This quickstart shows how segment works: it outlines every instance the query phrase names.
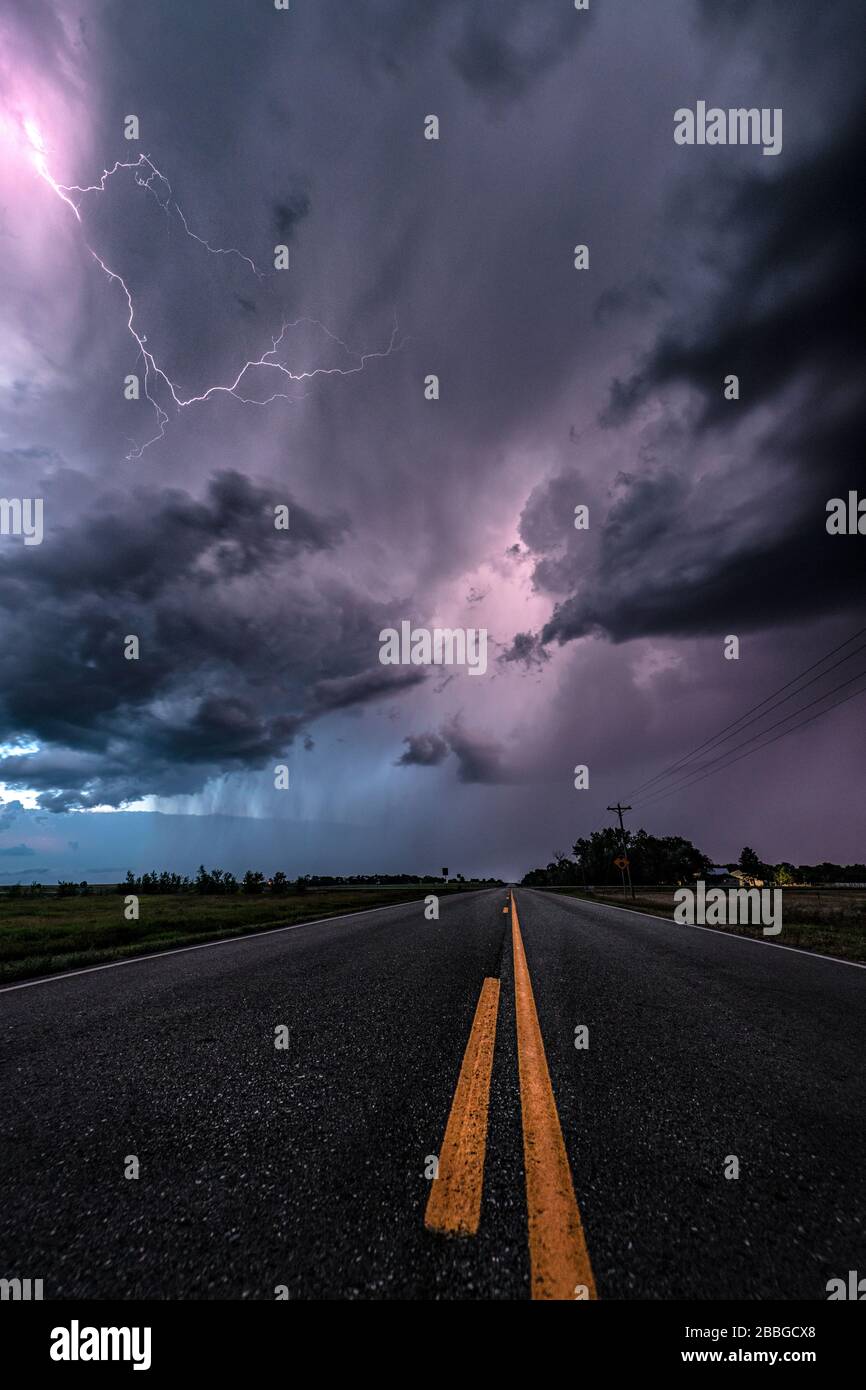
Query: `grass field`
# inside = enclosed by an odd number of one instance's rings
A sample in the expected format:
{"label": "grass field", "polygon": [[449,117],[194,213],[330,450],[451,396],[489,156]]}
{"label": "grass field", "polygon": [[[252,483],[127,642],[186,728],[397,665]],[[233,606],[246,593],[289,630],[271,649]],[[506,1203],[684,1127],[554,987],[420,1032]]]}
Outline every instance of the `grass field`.
{"label": "grass field", "polygon": [[0,898],[0,984],[166,949],[317,919],[387,904],[416,900],[430,892],[443,896],[462,890],[437,887],[333,889],[280,897],[233,895],[210,896],[187,893],[175,895],[140,895],[138,921],[124,920],[124,894],[113,893],[67,898]]}
{"label": "grass field", "polygon": [[[417,900],[429,893],[445,895],[462,890],[435,885],[418,887],[380,887],[338,888],[281,896],[140,895],[140,920],[125,921],[123,893],[103,893],[71,898],[0,898],[0,984],[148,953],[346,913],[386,904]],[[767,940],[866,963],[866,890],[825,889],[819,890],[783,890],[782,933]],[[591,895],[576,887],[551,890],[672,918],[674,888],[639,888],[634,902],[615,888],[601,888]],[[731,926],[723,929],[761,938],[760,926]]]}
{"label": "grass field", "polygon": [[[742,925],[722,927],[717,929],[847,959],[866,962],[866,889],[782,889],[782,932],[775,936],[764,938],[760,926]],[[673,917],[675,888],[671,887],[649,888],[636,887],[636,899],[624,898],[621,889],[600,886],[592,895],[577,887],[550,890],[581,898],[592,899],[666,917]]]}

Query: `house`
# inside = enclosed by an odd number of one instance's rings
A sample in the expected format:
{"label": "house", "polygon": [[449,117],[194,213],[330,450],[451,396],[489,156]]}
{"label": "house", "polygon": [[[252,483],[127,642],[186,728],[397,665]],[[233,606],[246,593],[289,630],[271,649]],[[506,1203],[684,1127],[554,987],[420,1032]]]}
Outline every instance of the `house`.
{"label": "house", "polygon": [[719,866],[713,865],[703,877],[709,887],[735,887],[740,886],[740,881],[736,875],[730,872],[726,865]]}
{"label": "house", "polygon": [[764,885],[764,880],[747,874],[738,868],[731,870],[731,875],[738,886],[745,888],[762,888]]}

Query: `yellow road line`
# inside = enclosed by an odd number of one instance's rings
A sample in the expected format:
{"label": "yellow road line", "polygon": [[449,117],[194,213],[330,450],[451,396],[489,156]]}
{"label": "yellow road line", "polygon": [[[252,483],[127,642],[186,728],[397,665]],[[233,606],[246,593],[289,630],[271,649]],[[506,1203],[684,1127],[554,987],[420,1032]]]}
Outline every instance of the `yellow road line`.
{"label": "yellow road line", "polygon": [[479,1226],[488,1122],[489,1097],[500,990],[500,981],[494,978],[484,979],[453,1100],[439,1157],[438,1178],[433,1181],[425,1213],[425,1226],[430,1230],[450,1235],[475,1235]]}
{"label": "yellow road line", "polygon": [[533,1299],[557,1300],[598,1297],[549,1074],[513,893],[511,899],[517,1032],[531,1272],[531,1295]]}

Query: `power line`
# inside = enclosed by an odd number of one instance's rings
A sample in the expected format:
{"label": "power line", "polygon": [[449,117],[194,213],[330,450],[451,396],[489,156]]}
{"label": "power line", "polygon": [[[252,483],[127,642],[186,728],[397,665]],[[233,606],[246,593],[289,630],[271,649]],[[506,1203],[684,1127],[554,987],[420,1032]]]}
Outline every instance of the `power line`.
{"label": "power line", "polygon": [[[730,731],[742,732],[742,728],[737,729],[738,724],[747,727],[756,720],[747,717],[754,714],[759,720],[800,691],[794,691],[769,709],[765,709],[763,715],[755,714],[776,697],[814,670],[866,632],[866,627],[863,627],[838,646],[830,651],[799,674],[785,683],[739,717],[685,755],[639,786],[630,794],[635,795],[663,779],[672,772],[683,769],[696,755],[729,740],[723,736]],[[866,643],[862,645],[850,653],[834,666],[821,673],[800,689],[803,690],[866,648]]]}
{"label": "power line", "polygon": [[[683,766],[699,753],[705,750],[709,751],[710,747],[726,741],[723,737],[729,730],[733,731],[737,725],[743,725],[749,715],[753,714],[780,694],[790,686],[799,682],[806,675],[818,666],[823,665],[827,660],[864,633],[866,633],[866,627],[864,627],[808,667],[802,672],[784,684],[738,718],[727,725],[718,733],[706,740],[667,768],[639,786],[634,792],[641,791],[663,778],[669,773]],[[865,648],[861,646],[844,658],[836,666],[840,665]],[[837,669],[833,667],[826,671],[821,673],[806,685],[812,684],[823,675],[829,674],[829,670]],[[771,712],[765,709],[764,714]],[[805,685],[802,689],[808,688]],[[784,698],[791,698],[791,695]]]}
{"label": "power line", "polygon": [[[849,679],[785,716],[774,724],[747,739],[708,763],[701,764],[686,771],[686,778],[690,777],[695,773],[704,773],[708,775],[717,763],[727,763],[728,758],[732,761],[739,761],[739,759],[730,759],[730,755],[745,747],[785,724],[791,719],[811,708],[866,675],[866,670],[857,673]],[[671,790],[677,790],[692,784],[687,781],[676,784]],[[662,793],[660,789],[652,793],[647,800],[651,801]],[[795,725],[784,732],[790,732],[800,725]],[[767,746],[761,743],[760,747]],[[784,733],[777,736],[783,737]],[[830,706],[831,710],[836,706]],[[769,742],[775,742],[775,738]],[[756,748],[753,752],[759,751]],[[746,754],[742,756],[750,756]]]}
{"label": "power line", "polygon": [[[769,713],[778,708],[792,698],[801,694],[817,681],[822,679],[861,651],[866,650],[866,642],[853,652],[819,674],[806,683],[774,703],[768,706],[766,710],[743,723],[742,720],[736,721],[742,724],[741,728],[737,730],[737,734],[741,733],[749,726],[766,718]],[[792,711],[781,720],[765,729],[760,731],[745,743],[751,742],[769,732],[773,729],[778,727],[789,718],[799,713],[806,708],[810,708],[812,704],[820,702],[820,700],[851,683],[850,680],[836,687],[832,690],[825,693],[825,695],[817,697],[816,701],[811,702]],[[687,776],[694,771],[701,771],[709,764],[703,763],[696,767],[688,768],[685,764],[679,769],[679,773],[685,772]],[[722,744],[737,735],[733,733],[730,733],[724,738],[709,741],[717,748]],[[746,746],[743,744],[737,744],[734,749],[727,751],[732,752],[741,747]],[[707,748],[706,751],[713,751],[712,748]],[[722,754],[723,759],[728,754]],[[852,680],[857,678],[856,674],[852,679]],[[651,784],[645,784],[646,787]]]}
{"label": "power line", "polygon": [[695,778],[691,781],[659,793],[647,803],[643,803],[644,806],[652,804],[653,800],[660,801],[672,795],[678,791],[683,791],[712,776],[716,775],[743,758],[752,756],[763,748],[778,741],[791,733],[850,701],[860,695],[866,693],[866,686],[823,710],[820,711],[772,738],[749,753],[742,753],[736,758],[731,759],[725,763],[723,767],[712,769]]}
{"label": "power line", "polygon": [[749,752],[741,752],[737,758],[731,758],[730,754],[762,737],[790,719],[866,675],[866,669],[835,688],[788,715],[780,721],[750,738],[714,761],[723,763],[721,767],[706,765],[702,768],[691,768],[689,775],[697,771],[700,775],[668,789],[654,792],[641,806],[645,807],[656,801],[664,799],[678,791],[683,791],[714,775],[746,757],[754,756],[760,750],[774,743],[860,695],[866,693],[866,686],[786,729]]}

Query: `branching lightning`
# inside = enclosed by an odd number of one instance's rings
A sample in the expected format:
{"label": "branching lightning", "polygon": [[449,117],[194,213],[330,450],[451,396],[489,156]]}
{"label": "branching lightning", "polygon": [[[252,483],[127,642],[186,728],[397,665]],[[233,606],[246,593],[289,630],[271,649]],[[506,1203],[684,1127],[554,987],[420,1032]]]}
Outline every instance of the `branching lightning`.
{"label": "branching lightning", "polygon": [[[371,352],[357,353],[319,321],[307,316],[283,322],[279,333],[271,337],[271,346],[258,357],[244,362],[232,381],[211,385],[198,395],[184,396],[147,345],[147,335],[137,326],[134,296],[123,276],[107,264],[103,257],[86,242],[87,250],[109,281],[118,285],[128,305],[127,326],[144,366],[143,383],[145,397],[154,410],[158,431],[142,445],[134,445],[126,460],[138,460],[150,446],[163,439],[170,416],[153,393],[160,383],[168,392],[177,411],[203,403],[218,395],[229,395],[244,405],[266,406],[279,399],[295,402],[305,397],[277,388],[261,399],[244,393],[244,381],[256,370],[274,372],[282,379],[277,386],[308,381],[320,376],[349,376],[362,372],[369,361],[389,356],[400,347],[396,317],[387,347]],[[217,247],[191,230],[188,220],[175,199],[169,181],[144,153],[133,161],[118,161],[104,172],[97,183],[85,186],[59,184],[48,169],[46,146],[38,125],[29,119],[22,122],[34,168],[59,199],[65,203],[82,226],[81,204],[86,196],[104,194],[110,180],[120,171],[132,172],[136,185],[150,193],[168,218],[177,217],[186,235],[212,255],[240,258],[260,281],[266,277],[252,259],[236,248]],[[316,327],[357,363],[350,367],[323,367],[297,372],[286,366],[279,356],[288,331],[304,324]]]}

